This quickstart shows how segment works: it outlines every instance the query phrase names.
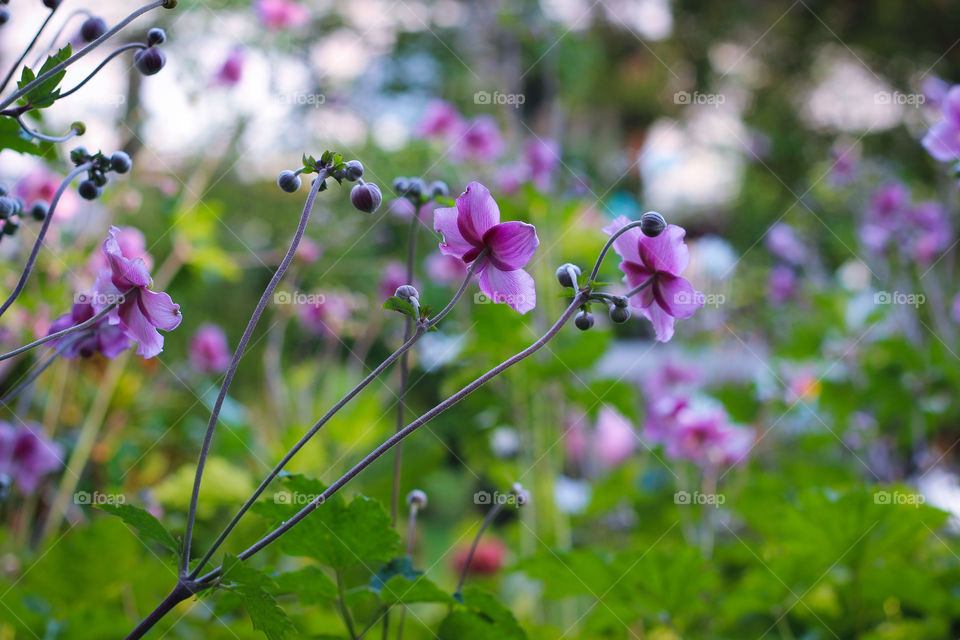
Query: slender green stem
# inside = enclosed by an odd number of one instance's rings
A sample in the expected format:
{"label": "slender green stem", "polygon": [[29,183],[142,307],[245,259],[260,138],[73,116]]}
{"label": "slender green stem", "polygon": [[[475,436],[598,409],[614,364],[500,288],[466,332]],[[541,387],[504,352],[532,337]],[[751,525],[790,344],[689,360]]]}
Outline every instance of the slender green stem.
{"label": "slender green stem", "polygon": [[350,636],[353,640],[357,640],[357,635],[355,631],[353,620],[346,602],[345,593],[341,572],[338,568],[335,573],[338,592],[338,600],[340,607],[342,616]]}
{"label": "slender green stem", "polygon": [[629,230],[641,226],[641,221],[634,221],[625,225],[610,236],[601,251],[597,259],[588,279],[588,283],[596,281],[600,268],[605,257],[615,240]]}
{"label": "slender green stem", "polygon": [[48,142],[57,143],[65,142],[81,134],[81,129],[75,125],[70,128],[69,132],[61,136],[51,136],[32,129],[23,121],[22,117],[17,117],[16,119],[22,131],[28,135],[36,139]]}

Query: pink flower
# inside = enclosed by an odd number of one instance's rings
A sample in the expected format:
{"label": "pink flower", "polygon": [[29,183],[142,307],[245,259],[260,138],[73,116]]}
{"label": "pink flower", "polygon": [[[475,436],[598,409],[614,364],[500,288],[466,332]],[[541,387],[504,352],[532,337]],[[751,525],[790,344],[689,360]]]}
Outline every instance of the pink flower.
{"label": "pink flower", "polygon": [[941,106],[944,119],[932,126],[922,140],[922,145],[937,161],[946,162],[960,159],[960,85],[955,85],[949,89],[944,98]]}
{"label": "pink flower", "polygon": [[305,264],[311,264],[317,261],[321,256],[323,251],[321,246],[309,238],[304,236],[296,250],[295,254],[295,258]]}
{"label": "pink flower", "polygon": [[455,141],[452,155],[456,160],[480,163],[487,163],[497,159],[504,151],[505,145],[495,120],[490,116],[479,116],[463,127]]}
{"label": "pink flower", "polygon": [[[53,342],[54,345],[69,344],[61,354],[63,358],[72,359],[78,357],[90,357],[98,352],[111,359],[115,357],[130,347],[132,343],[123,330],[111,324],[104,318],[81,332],[65,336]],[[48,335],[67,329],[87,321],[96,314],[88,296],[81,296],[81,300],[73,305],[71,312],[56,319],[50,326]]]}
{"label": "pink flower", "polygon": [[559,145],[553,140],[547,140],[536,138],[527,143],[524,150],[525,159],[529,172],[529,178],[536,188],[542,191],[546,191],[551,187],[554,173],[560,161],[559,154]]}
{"label": "pink flower", "polygon": [[843,186],[852,182],[858,172],[860,161],[860,149],[858,145],[849,146],[838,142],[831,150],[832,165],[830,171],[830,180],[834,186]]}
{"label": "pink flower", "polygon": [[935,109],[940,107],[950,88],[950,84],[938,77],[931,75],[926,75],[921,82],[920,88],[925,97],[927,106]]}
{"label": "pink flower", "polygon": [[434,229],[443,235],[443,241],[438,245],[442,254],[459,258],[467,265],[479,260],[474,273],[478,274],[480,290],[495,303],[503,302],[521,313],[526,313],[536,306],[535,280],[522,268],[527,264],[539,245],[534,225],[515,221],[500,223],[499,207],[485,186],[473,181],[457,199],[455,207],[436,209],[434,213]]}
{"label": "pink flower", "polygon": [[791,226],[785,223],[776,223],[769,229],[765,238],[765,246],[774,256],[791,264],[799,266],[806,260],[806,249],[799,239]]}
{"label": "pink flower", "polygon": [[408,284],[415,284],[407,281],[406,265],[398,261],[394,260],[384,265],[378,286],[380,298],[384,300],[394,295],[398,287]]}
{"label": "pink flower", "polygon": [[230,363],[231,359],[226,335],[222,328],[214,324],[208,323],[200,326],[191,338],[189,349],[189,358],[192,367],[203,373],[213,374],[220,373],[226,370]]}
{"label": "pink flower", "polygon": [[909,256],[923,264],[930,264],[937,254],[949,247],[953,239],[952,229],[941,205],[936,202],[924,202],[916,205],[907,212],[907,220],[904,231],[905,241],[903,245]]}
{"label": "pink flower", "polygon": [[[693,289],[692,285],[681,275],[689,265],[689,250],[684,242],[685,230],[675,225],[668,225],[660,235],[652,238],[645,236],[638,227],[632,228],[618,237],[613,244],[613,248],[622,259],[619,267],[625,274],[624,280],[632,289],[652,279],[652,283],[630,298],[631,305],[651,321],[658,341],[668,342],[674,334],[674,318],[687,318],[704,305],[703,295]],[[611,236],[630,222],[626,217],[620,216],[602,230]]]}
{"label": "pink flower", "polygon": [[701,380],[701,372],[697,367],[681,364],[668,359],[656,371],[645,378],[642,385],[644,393],[647,397],[653,398],[676,392],[684,388],[690,387]]}
{"label": "pink flower", "polygon": [[22,493],[30,494],[38,487],[41,478],[63,466],[62,449],[59,445],[51,441],[34,429],[27,427],[16,428],[6,422],[0,421],[0,473],[9,477]]}
{"label": "pink flower", "polygon": [[907,210],[910,205],[910,193],[902,183],[896,182],[891,182],[881,186],[872,194],[864,215],[864,219],[859,230],[860,239],[866,247],[873,251],[879,252],[884,250],[893,234],[900,228]]}
{"label": "pink flower", "polygon": [[137,353],[145,358],[152,358],[163,350],[164,337],[156,330],[172,331],[181,323],[180,306],[173,303],[167,293],[150,291],[147,287],[153,282],[143,258],[131,259],[123,255],[117,239],[122,230],[112,225],[102,248],[110,268],[100,270],[91,295],[93,308],[98,313],[117,300],[122,301],[106,315],[109,324],[119,326],[129,338],[139,343]]}
{"label": "pink flower", "polygon": [[753,444],[753,434],[744,428],[730,424],[728,416],[723,408],[712,408],[684,409],[678,413],[676,427],[666,443],[666,455],[672,459],[687,460],[704,467],[733,466],[745,460]]}
{"label": "pink flower", "polygon": [[231,87],[237,85],[242,78],[243,73],[245,56],[242,47],[234,47],[217,72],[214,77],[214,83],[218,85]]}
{"label": "pink flower", "polygon": [[314,293],[297,300],[296,311],[300,323],[311,332],[317,335],[326,335],[336,336],[342,333],[350,314],[353,305],[349,299],[344,296],[334,293]]}
{"label": "pink flower", "polygon": [[296,27],[308,23],[310,15],[307,9],[299,3],[288,0],[257,0],[255,6],[257,15],[267,28],[277,30]]}
{"label": "pink flower", "polygon": [[427,257],[424,264],[424,269],[431,281],[438,284],[450,286],[460,284],[466,276],[467,269],[462,260],[439,252],[434,252]]}
{"label": "pink flower", "polygon": [[[141,258],[149,271],[153,265],[153,258],[146,250],[146,244],[145,237],[141,231],[134,227],[120,227],[116,237],[117,244],[123,256],[131,260]],[[99,273],[100,269],[110,268],[106,256],[101,252],[95,252],[91,257],[88,263],[88,267],[92,273]]]}
{"label": "pink flower", "polygon": [[[38,201],[43,201],[48,204],[51,202],[63,179],[42,168],[38,168],[28,173],[17,182],[14,189],[14,194],[22,200],[28,208]],[[56,209],[54,221],[58,220],[62,221],[71,219],[76,213],[78,209],[78,200],[75,192],[68,189],[63,193]]]}
{"label": "pink flower", "polygon": [[619,465],[629,458],[635,451],[637,437],[632,424],[621,414],[614,409],[605,406],[599,411],[594,430],[588,430],[586,426],[586,415],[576,414],[572,417],[564,434],[565,449],[570,460],[584,465],[590,458],[594,459],[605,469],[610,469]]}
{"label": "pink flower", "polygon": [[416,129],[419,136],[427,138],[452,138],[459,134],[465,127],[464,119],[453,105],[448,102],[436,99],[427,105],[424,115]]}
{"label": "pink flower", "polygon": [[771,301],[777,304],[782,304],[792,299],[796,293],[798,284],[797,278],[793,268],[786,265],[776,265],[769,272],[767,284],[767,294]]}

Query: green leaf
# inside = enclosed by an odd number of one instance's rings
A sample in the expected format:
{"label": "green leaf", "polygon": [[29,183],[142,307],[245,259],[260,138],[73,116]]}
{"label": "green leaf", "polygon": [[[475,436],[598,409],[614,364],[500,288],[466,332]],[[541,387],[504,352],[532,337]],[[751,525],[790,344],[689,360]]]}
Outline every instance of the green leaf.
{"label": "green leaf", "polygon": [[40,156],[41,152],[39,146],[27,135],[23,133],[19,124],[12,118],[0,117],[0,150],[8,149],[22,153],[27,153]]}
{"label": "green leaf", "polygon": [[430,602],[450,604],[454,602],[452,596],[424,576],[419,576],[412,580],[408,579],[405,575],[396,575],[385,583],[381,591],[381,599],[386,604],[406,604],[418,602]]}
{"label": "green leaf", "polygon": [[241,562],[237,557],[227,555],[222,564],[224,570],[220,580],[220,587],[228,590],[239,598],[250,617],[254,629],[263,632],[269,640],[284,640],[297,629],[267,589],[276,589],[276,585],[272,579],[262,572]]}
{"label": "green leaf", "polygon": [[371,578],[370,589],[378,593],[382,590],[383,586],[392,578],[399,575],[405,576],[409,580],[414,580],[423,573],[414,569],[412,559],[408,556],[400,556],[392,559]]}
{"label": "green leaf", "polygon": [[178,552],[179,546],[172,534],[162,525],[159,520],[147,511],[143,509],[130,504],[104,504],[95,506],[102,511],[121,518],[126,523],[136,528],[146,537],[160,543],[174,553]]}
{"label": "green leaf", "polygon": [[280,574],[275,579],[278,594],[295,594],[300,602],[306,606],[327,602],[333,600],[337,597],[337,589],[335,583],[317,566],[308,566],[298,570]]}
{"label": "green leaf", "polygon": [[417,312],[413,305],[408,301],[396,296],[392,296],[383,303],[381,308],[384,309],[398,312],[409,317],[415,322],[419,320]]}
{"label": "green leaf", "polygon": [[[57,87],[66,73],[66,69],[62,69],[41,83],[31,89],[20,99],[35,108],[42,108],[52,105],[59,96],[60,91]],[[68,44],[55,54],[48,57],[36,75],[30,68],[24,68],[18,85],[18,89],[23,89],[37,78],[50,71],[54,67],[69,58],[72,52],[72,46]]]}
{"label": "green leaf", "polygon": [[464,605],[455,609],[444,619],[438,632],[438,637],[442,640],[526,640],[526,635],[511,612],[490,594],[473,587],[467,587],[461,594]]}

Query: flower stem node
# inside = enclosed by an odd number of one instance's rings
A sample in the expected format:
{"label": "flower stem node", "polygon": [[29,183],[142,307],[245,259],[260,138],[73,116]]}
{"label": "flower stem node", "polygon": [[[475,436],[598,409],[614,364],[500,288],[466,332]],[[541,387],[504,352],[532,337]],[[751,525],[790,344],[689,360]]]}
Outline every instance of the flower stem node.
{"label": "flower stem node", "polygon": [[378,186],[373,183],[361,183],[354,186],[351,191],[350,196],[351,201],[355,208],[366,213],[373,213],[378,209],[382,201],[382,195]]}
{"label": "flower stem node", "polygon": [[656,212],[651,211],[643,214],[641,218],[641,230],[644,235],[648,237],[657,237],[666,229],[667,224],[663,216]]}
{"label": "flower stem node", "polygon": [[101,195],[102,191],[101,187],[96,184],[93,180],[88,179],[81,182],[78,186],[78,191],[81,197],[87,200],[95,200]]}
{"label": "flower stem node", "polygon": [[157,74],[164,66],[166,61],[165,53],[152,46],[145,49],[141,49],[134,54],[134,62],[137,69],[143,74],[148,76]]}
{"label": "flower stem node", "polygon": [[396,289],[395,295],[409,302],[413,299],[419,299],[419,293],[416,288],[411,285],[402,285]]}
{"label": "flower stem node", "polygon": [[614,323],[621,324],[625,323],[630,319],[631,315],[629,308],[617,306],[615,305],[610,308],[609,314],[610,318]]}
{"label": "flower stem node", "polygon": [[132,161],[129,155],[121,150],[113,154],[110,159],[110,168],[117,173],[122,174],[129,172],[132,167]]}
{"label": "flower stem node", "polygon": [[357,160],[350,160],[344,164],[343,174],[344,178],[349,181],[355,181],[362,177],[364,172],[364,168],[361,162]]}
{"label": "flower stem node", "polygon": [[582,331],[586,331],[593,327],[595,321],[593,315],[589,311],[581,310],[575,318],[575,326]]}
{"label": "flower stem node", "polygon": [[409,492],[406,498],[407,505],[411,506],[415,506],[419,509],[424,509],[428,503],[428,499],[427,495],[423,490],[416,489]]}
{"label": "flower stem node", "polygon": [[277,182],[278,186],[285,192],[290,193],[294,193],[300,189],[302,182],[300,177],[294,172],[289,170],[285,170],[279,174]]}
{"label": "flower stem node", "polygon": [[107,24],[102,18],[95,16],[91,16],[84,21],[81,27],[80,34],[84,42],[90,43],[96,40],[106,33],[108,28]]}
{"label": "flower stem node", "polygon": [[581,269],[578,266],[571,263],[565,263],[557,268],[556,272],[556,276],[562,287],[569,288],[574,288],[577,286],[575,276],[579,277],[582,273]]}

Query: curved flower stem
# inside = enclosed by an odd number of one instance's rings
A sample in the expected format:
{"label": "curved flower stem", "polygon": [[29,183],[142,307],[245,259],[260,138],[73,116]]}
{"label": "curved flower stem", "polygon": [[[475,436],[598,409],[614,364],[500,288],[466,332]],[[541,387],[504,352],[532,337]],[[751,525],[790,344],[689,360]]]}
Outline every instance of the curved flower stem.
{"label": "curved flower stem", "polygon": [[[397,399],[396,426],[394,431],[398,431],[403,427],[405,416],[405,402],[409,373],[409,354],[405,351],[400,358],[400,384]],[[415,204],[408,233],[406,272],[406,284],[412,284],[413,280],[418,228],[419,228],[419,205]],[[397,446],[395,453],[391,502],[391,525],[396,524],[399,501],[400,483],[402,468],[402,443]],[[406,318],[404,340],[408,340],[413,333],[413,322],[412,318]]]}
{"label": "curved flower stem", "polygon": [[92,51],[114,35],[139,16],[152,10],[165,5],[168,0],[154,0],[154,1],[137,9],[108,31],[81,50],[66,60],[56,65],[5,99],[0,104],[0,110],[4,109],[26,95],[30,91]]}
{"label": "curved flower stem", "polygon": [[281,459],[237,512],[188,576],[190,579],[194,579],[209,561],[214,553],[222,544],[244,515],[291,460],[323,427],[331,418],[412,346],[432,327],[441,321],[454,307],[463,295],[472,278],[476,261],[469,269],[460,287],[448,304],[435,316],[416,328],[410,338],[345,395],[315,423]]}
{"label": "curved flower stem", "polygon": [[181,574],[186,575],[189,568],[190,552],[200,486],[206,461],[221,408],[248,343],[276,287],[294,258],[297,249],[304,233],[318,193],[327,176],[327,169],[321,169],[311,188],[304,205],[298,227],[287,252],[264,291],[237,346],[213,407],[202,445],[194,481],[186,526],[185,541],[180,566]]}
{"label": "curved flower stem", "polygon": [[104,67],[114,58],[126,51],[133,49],[146,49],[147,45],[140,43],[130,43],[120,47],[108,55],[91,73],[75,86],[69,90],[60,94],[57,98],[58,101],[74,93],[82,87],[89,81]]}
{"label": "curved flower stem", "polygon": [[506,503],[505,499],[504,501],[499,501],[489,509],[473,541],[466,558],[458,580],[457,586],[454,592],[455,596],[461,592],[470,568],[475,553],[483,534],[503,508]]}
{"label": "curved flower stem", "polygon": [[624,294],[624,297],[629,298],[638,293],[644,289],[652,284],[656,279],[656,275],[654,275],[633,289]]}
{"label": "curved flower stem", "polygon": [[14,290],[0,307],[0,315],[1,317],[22,292],[38,257],[40,248],[54,216],[55,209],[67,187],[75,178],[88,170],[92,165],[88,162],[80,165],[70,172],[61,184],[52,199],[46,216],[44,220],[20,278]]}
{"label": "curved flower stem", "polygon": [[61,136],[51,136],[32,129],[23,121],[22,117],[17,117],[16,119],[23,132],[36,139],[48,142],[57,143],[61,143],[81,134],[81,130],[75,125],[70,128],[69,132]]}
{"label": "curved flower stem", "polygon": [[6,406],[9,402],[37,379],[46,369],[50,367],[65,350],[80,337],[68,341],[57,349],[49,358],[39,365],[28,375],[27,379],[22,382],[0,399],[0,407]]}
{"label": "curved flower stem", "polygon": [[50,11],[31,41],[21,55],[10,69],[0,84],[0,92],[2,92],[14,75],[30,51],[38,40],[41,34],[52,19],[57,8],[55,5]]}
{"label": "curved flower stem", "polygon": [[64,21],[54,35],[49,46],[41,52],[34,61],[33,66],[39,65],[43,60],[45,55],[49,54],[56,45],[56,43],[59,39],[72,19],[78,16],[92,17],[90,10],[80,8],[74,11],[66,17]]}
{"label": "curved flower stem", "polygon": [[641,221],[634,221],[621,228],[609,237],[602,249],[599,255],[588,279],[588,283],[595,281],[598,275],[599,270],[606,255],[615,240],[628,230],[641,226]]}
{"label": "curved flower stem", "polygon": [[79,324],[46,336],[12,351],[4,354],[0,355],[0,362],[30,350],[50,341],[58,339],[65,336],[88,328],[92,326],[120,304],[123,298],[121,295],[121,298],[107,306],[101,311],[89,319]]}
{"label": "curved flower stem", "polygon": [[[362,471],[401,441],[425,424],[471,394],[471,393],[508,369],[538,351],[557,335],[566,322],[575,314],[578,308],[590,294],[588,285],[578,292],[571,303],[552,326],[536,341],[529,346],[485,373],[413,421],[385,441],[333,483],[310,503],[281,525],[236,556],[245,561],[270,544],[302,520]],[[223,568],[218,568],[197,579],[198,583],[205,583],[219,576]]]}

